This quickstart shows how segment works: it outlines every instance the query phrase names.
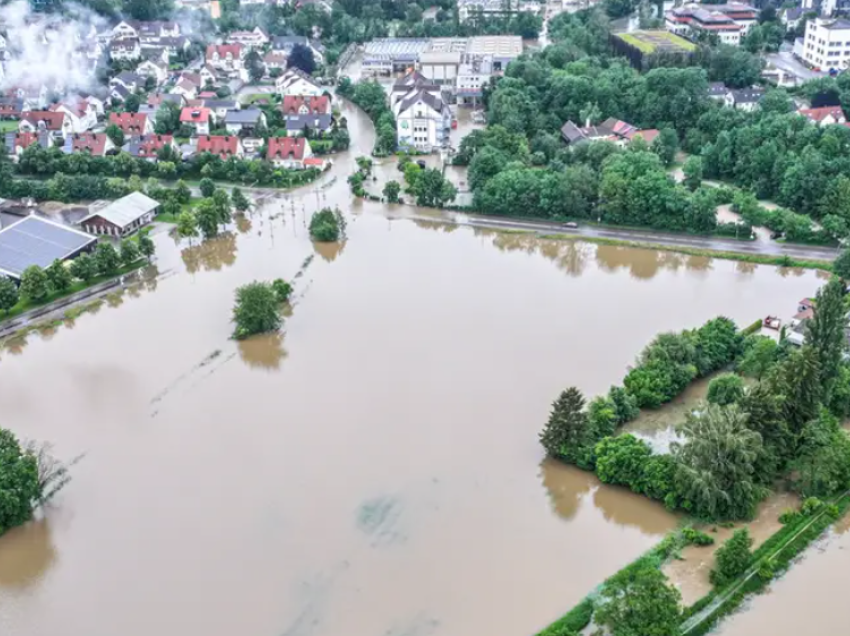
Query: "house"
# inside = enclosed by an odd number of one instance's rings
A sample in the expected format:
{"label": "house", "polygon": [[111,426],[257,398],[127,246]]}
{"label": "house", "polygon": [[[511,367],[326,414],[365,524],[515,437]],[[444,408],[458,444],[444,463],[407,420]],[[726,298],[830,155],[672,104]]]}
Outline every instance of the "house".
{"label": "house", "polygon": [[395,82],[391,88],[389,97],[391,106],[395,104],[409,94],[413,89],[427,88],[431,91],[435,92],[436,96],[440,96],[441,88],[431,81],[418,71],[412,70]]}
{"label": "house", "polygon": [[20,86],[11,88],[6,97],[15,98],[22,100],[22,112],[32,110],[39,110],[45,107],[49,104],[48,94],[49,92],[48,87],[44,84],[39,85],[27,86]]}
{"label": "house", "polygon": [[636,136],[641,136],[649,145],[659,132],[655,129],[641,130],[630,124],[614,118],[609,118],[597,125],[591,125],[589,120],[584,127],[579,127],[571,121],[566,122],[561,129],[562,139],[568,144],[573,145],[585,142],[600,141],[607,141],[612,142],[622,147],[626,145]]}
{"label": "house", "polygon": [[424,152],[430,152],[447,144],[451,127],[452,115],[450,108],[443,100],[424,89],[416,89],[392,106],[395,115],[397,124],[397,137],[399,146],[412,148]]}
{"label": "house", "polygon": [[199,73],[197,74],[199,87],[204,87],[218,84],[220,81],[220,74],[211,64],[206,64],[201,68]]}
{"label": "house", "polygon": [[304,169],[304,160],[312,156],[312,151],[308,140],[303,137],[274,137],[268,139],[266,159],[271,162],[276,166],[291,169]]}
{"label": "house", "polygon": [[82,133],[75,133],[66,137],[63,150],[66,154],[86,153],[92,156],[104,156],[115,147],[113,143],[105,133],[99,133],[86,132]]}
{"label": "house", "polygon": [[203,107],[185,107],[181,112],[180,120],[181,124],[186,124],[193,128],[196,135],[209,135],[211,125],[215,123],[214,117],[211,113],[210,109]]}
{"label": "house", "polygon": [[18,128],[19,132],[24,132],[37,133],[43,131],[49,132],[54,139],[63,139],[67,136],[73,133],[72,123],[67,113],[60,111],[27,111],[22,114]]}
{"label": "house", "polygon": [[111,113],[108,120],[110,125],[114,124],[119,127],[126,136],[148,134],[153,132],[153,123],[147,115],[143,113],[132,113],[124,112],[122,113]]}
{"label": "house", "polygon": [[165,50],[169,56],[175,56],[189,49],[191,42],[187,36],[178,36],[176,37],[163,37],[158,40],[157,45],[165,49]]}
{"label": "house", "polygon": [[127,152],[132,156],[141,159],[146,159],[150,161],[157,161],[160,150],[167,146],[176,149],[173,136],[171,135],[149,134],[132,137],[126,147]]}
{"label": "house", "polygon": [[108,97],[114,103],[122,103],[133,93],[120,84],[116,84],[114,87],[110,87]]}
{"label": "house", "polygon": [[148,106],[159,109],[164,102],[173,103],[181,108],[186,105],[186,100],[182,95],[174,93],[167,93],[158,92],[149,94],[146,102]]}
{"label": "house", "polygon": [[727,106],[742,110],[749,112],[755,110],[766,93],[766,89],[754,86],[749,88],[739,89],[731,89],[728,94],[725,101]]}
{"label": "house", "polygon": [[49,132],[43,131],[38,133],[30,132],[7,132],[4,137],[5,147],[6,153],[11,157],[16,159],[20,157],[24,150],[35,144],[40,145],[43,149],[47,149],[51,147],[53,143],[53,139]]}
{"label": "house", "polygon": [[326,95],[315,97],[308,97],[286,96],[280,108],[286,122],[287,136],[295,136],[305,133],[305,129],[325,133],[331,129],[333,122],[330,101]]}
{"label": "house", "polygon": [[190,79],[184,76],[180,78],[171,90],[171,93],[181,96],[185,100],[194,100],[200,87]]}
{"label": "house", "polygon": [[82,253],[92,250],[96,245],[97,239],[77,230],[51,220],[32,214],[0,230],[0,274],[19,281],[23,272],[28,267],[36,265],[44,269],[48,267],[56,260],[64,261],[75,257]]}
{"label": "house", "polygon": [[137,28],[138,36],[142,42],[155,42],[166,37],[177,37],[181,35],[180,25],[176,22],[162,21],[148,21],[138,23]]}
{"label": "house", "polygon": [[235,31],[230,33],[227,39],[229,43],[239,44],[249,49],[257,49],[266,46],[270,41],[269,35],[259,26],[250,31]]}
{"label": "house", "polygon": [[276,90],[280,95],[285,96],[289,95],[296,96],[319,96],[325,93],[325,90],[308,75],[299,70],[294,68],[288,70],[275,81]]}
{"label": "house", "polygon": [[82,99],[75,102],[61,102],[50,106],[49,110],[56,112],[63,112],[67,114],[71,122],[71,130],[75,133],[80,133],[90,130],[96,126],[98,121],[98,109],[95,103],[91,102],[87,99]]}
{"label": "house", "polygon": [[170,60],[170,56],[166,48],[161,46],[149,45],[143,45],[141,49],[140,58],[143,61],[150,61],[168,66]]}
{"label": "house", "polygon": [[806,108],[800,109],[796,112],[805,117],[810,121],[820,126],[836,124],[843,124],[847,122],[841,106],[827,106],[816,108]]}
{"label": "house", "polygon": [[225,117],[225,125],[228,132],[232,134],[238,134],[242,133],[249,134],[253,133],[257,127],[266,127],[267,123],[265,114],[260,109],[254,108],[248,108],[240,110],[228,110]]}
{"label": "house", "polygon": [[240,139],[234,135],[202,135],[197,138],[196,153],[203,153],[207,152],[216,155],[224,161],[232,157],[241,157],[244,153],[244,149]]}
{"label": "house", "polygon": [[157,62],[150,60],[145,60],[137,66],[136,73],[141,76],[153,78],[157,86],[161,85],[165,82],[169,75],[169,67],[167,63],[161,62]]}
{"label": "house", "polygon": [[129,71],[123,71],[111,79],[109,85],[111,89],[118,85],[122,86],[131,93],[133,93],[144,88],[145,82],[145,78],[137,73]]}
{"label": "house", "polygon": [[109,54],[111,59],[116,60],[133,60],[138,59],[141,55],[141,44],[139,40],[135,38],[125,38],[111,41],[109,45]]}
{"label": "house", "polygon": [[206,63],[216,69],[229,73],[240,72],[244,70],[244,62],[247,52],[247,48],[240,44],[209,44],[206,50]]}
{"label": "house", "polygon": [[278,70],[283,71],[287,65],[288,55],[280,51],[269,51],[262,59],[268,73],[270,73],[274,70]]}
{"label": "house", "polygon": [[708,89],[708,97],[718,101],[725,102],[729,91],[728,87],[722,82],[710,82]]}
{"label": "house", "polygon": [[716,37],[720,43],[736,46],[740,44],[741,39],[758,20],[758,10],[751,6],[734,2],[726,4],[689,4],[667,11],[665,15],[665,26],[668,32],[695,40],[701,40],[707,37]]}
{"label": "house", "polygon": [[140,192],[132,192],[83,218],[79,223],[83,230],[92,234],[120,237],[124,237],[136,231],[153,221],[159,207],[159,202]]}
{"label": "house", "polygon": [[23,100],[16,98],[3,98],[0,102],[0,120],[19,120],[23,109]]}
{"label": "house", "polygon": [[225,99],[204,99],[203,106],[209,109],[214,115],[216,121],[224,121],[229,111],[239,110],[240,108],[239,102],[235,100]]}
{"label": "house", "polygon": [[317,64],[323,64],[325,57],[325,50],[323,45],[316,40],[311,40],[304,36],[275,36],[272,41],[272,49],[283,53],[288,57],[291,53],[292,49],[297,45],[305,46],[313,52],[314,60]]}
{"label": "house", "polygon": [[130,20],[121,20],[112,30],[111,35],[112,39],[139,38],[138,23],[139,22]]}

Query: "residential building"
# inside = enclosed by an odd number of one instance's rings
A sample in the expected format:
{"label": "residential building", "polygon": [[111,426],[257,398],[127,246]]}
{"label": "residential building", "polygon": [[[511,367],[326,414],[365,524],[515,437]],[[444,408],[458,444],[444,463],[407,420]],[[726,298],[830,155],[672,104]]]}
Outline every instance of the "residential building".
{"label": "residential building", "polygon": [[389,97],[391,107],[406,96],[413,90],[419,88],[424,88],[436,96],[440,96],[442,90],[440,86],[433,82],[423,74],[418,71],[412,70],[396,81],[390,90]]}
{"label": "residential building", "polygon": [[51,105],[50,110],[56,112],[63,112],[67,114],[70,120],[72,133],[80,133],[90,130],[96,126],[98,121],[98,109],[96,104],[86,99],[79,99],[81,100],[62,102]]}
{"label": "residential building", "polygon": [[297,45],[305,46],[312,51],[315,63],[323,64],[325,57],[325,50],[323,45],[317,40],[312,40],[303,36],[277,36],[272,39],[272,50],[283,53],[288,57],[291,53],[292,49]]}
{"label": "residential building", "polygon": [[18,128],[19,132],[25,132],[36,133],[44,131],[49,132],[54,139],[63,139],[67,136],[73,133],[73,125],[67,113],[60,111],[27,111],[22,114]]}
{"label": "residential building", "polygon": [[599,141],[608,141],[623,147],[636,137],[641,137],[650,145],[659,132],[654,129],[648,129],[642,130],[626,122],[613,118],[609,118],[597,125],[593,125],[588,121],[582,128],[570,120],[561,127],[561,137],[567,144],[574,145],[586,142]]}
{"label": "residential building", "polygon": [[108,120],[110,125],[114,124],[120,128],[125,136],[148,134],[153,132],[153,123],[147,115],[143,113],[132,113],[124,112],[122,113],[111,113]]}
{"label": "residential building", "polygon": [[75,229],[45,218],[32,214],[0,230],[0,274],[19,281],[25,269],[35,264],[45,270],[56,260],[64,261],[75,257],[84,252],[91,251],[96,245],[98,239]]}
{"label": "residential building", "polygon": [[268,139],[266,159],[277,166],[290,169],[303,169],[305,166],[303,162],[313,154],[308,140],[303,137],[274,137]]}
{"label": "residential building", "polygon": [[176,149],[173,136],[171,135],[148,134],[146,135],[136,136],[132,137],[126,146],[126,151],[132,156],[142,159],[146,159],[150,161],[156,161],[160,150],[167,146]]}
{"label": "residential building", "polygon": [[671,9],[665,15],[665,26],[669,32],[694,40],[703,40],[715,35],[720,43],[739,46],[742,37],[746,35],[751,27],[757,23],[758,11],[751,6],[738,3],[726,4],[689,4]]}
{"label": "residential building", "polygon": [[263,47],[271,42],[269,36],[264,29],[259,26],[250,31],[237,31],[231,32],[226,39],[230,43],[243,45],[249,49],[258,49]]}
{"label": "residential building", "polygon": [[121,20],[112,30],[111,35],[112,39],[139,38],[138,23],[139,22],[131,20]]}
{"label": "residential building", "polygon": [[708,97],[709,97],[718,101],[725,102],[730,90],[723,82],[713,82],[709,84],[708,93]]}
{"label": "residential building", "polygon": [[766,93],[766,89],[761,87],[753,86],[753,87],[741,89],[731,89],[727,95],[725,101],[727,106],[750,112],[758,108],[759,103]]}
{"label": "residential building", "polygon": [[180,95],[185,100],[192,100],[196,98],[200,87],[194,81],[184,76],[182,76],[171,90],[172,94]]}
{"label": "residential building", "polygon": [[134,192],[92,212],[78,223],[82,229],[91,234],[121,237],[127,236],[153,221],[159,207],[159,202],[140,192]]}
{"label": "residential building", "polygon": [[185,107],[181,112],[180,123],[191,126],[197,135],[209,135],[211,125],[215,123],[214,117],[211,113],[210,109],[202,107]]}
{"label": "residential building", "polygon": [[283,96],[319,96],[325,93],[325,90],[308,75],[299,70],[294,68],[287,71],[277,79],[275,83],[276,91]]}
{"label": "residential building", "polygon": [[161,86],[165,82],[169,75],[169,67],[167,63],[161,62],[155,62],[150,60],[146,60],[139,64],[136,69],[136,73],[144,77],[149,77],[153,78],[157,86]]}
{"label": "residential building", "polygon": [[23,151],[35,144],[40,145],[44,150],[53,146],[53,138],[51,134],[45,131],[37,132],[10,132],[5,133],[4,138],[6,153],[14,159],[19,158]]}
{"label": "residential building", "polygon": [[156,45],[142,45],[140,55],[140,61],[149,61],[168,66],[170,61],[170,55],[167,49],[164,47]]}
{"label": "residential building", "polygon": [[225,99],[219,99],[204,99],[203,106],[212,112],[216,121],[224,121],[229,111],[238,111],[240,108],[239,102],[235,100]]}
{"label": "residential building", "polygon": [[456,96],[458,104],[477,106],[483,98],[484,88],[488,85],[493,74],[493,56],[464,56],[464,60],[459,68],[456,80]]}
{"label": "residential building", "polygon": [[807,22],[805,34],[801,48],[795,47],[795,52],[808,66],[821,71],[839,71],[847,68],[850,63],[850,21],[843,19],[827,19],[817,18]]}
{"label": "residential building", "polygon": [[135,60],[140,58],[141,54],[141,42],[136,38],[124,38],[111,41],[109,45],[109,54],[111,59],[116,60]]}
{"label": "residential building", "polygon": [[200,68],[199,74],[188,74],[184,73],[182,77],[188,77],[194,80],[196,75],[198,79],[197,82],[199,87],[216,86],[220,81],[220,72],[210,64],[206,64]]}
{"label": "residential building", "polygon": [[164,48],[169,56],[173,56],[185,51],[190,47],[191,43],[188,37],[184,36],[178,36],[176,37],[164,37],[159,39],[157,44],[161,47]]}
{"label": "residential building", "polygon": [[298,136],[308,130],[315,132],[325,133],[331,130],[333,122],[330,99],[326,94],[316,97],[308,97],[288,96],[284,97],[280,109],[285,119],[288,136]]}
{"label": "residential building", "polygon": [[145,82],[145,78],[137,73],[130,71],[123,71],[111,79],[109,84],[110,88],[120,85],[124,87],[128,92],[133,93],[144,88]]}
{"label": "residential building", "polygon": [[262,110],[255,108],[248,108],[240,110],[229,110],[226,114],[224,122],[226,128],[229,133],[237,135],[241,133],[248,135],[252,134],[259,127],[265,128],[267,124],[266,117]]}
{"label": "residential building", "polygon": [[240,44],[209,44],[206,50],[206,63],[216,69],[228,73],[238,73],[244,70],[244,61],[248,50]]}
{"label": "residential building", "polygon": [[182,107],[186,105],[186,100],[182,95],[174,93],[167,93],[158,92],[154,93],[149,93],[147,100],[147,105],[158,109],[163,103],[168,102],[172,103],[182,108]]}
{"label": "residential building", "polygon": [[128,90],[121,84],[117,84],[109,88],[108,98],[112,101],[113,104],[118,104],[123,103],[132,92]]}
{"label": "residential building", "polygon": [[196,153],[202,153],[207,152],[216,155],[224,161],[232,157],[241,157],[244,153],[244,149],[239,137],[235,135],[202,135],[197,138]]}
{"label": "residential building", "polygon": [[23,100],[15,97],[4,97],[0,99],[0,120],[19,120],[22,112],[23,112]]}
{"label": "residential building", "polygon": [[819,126],[823,126],[837,124],[843,124],[847,121],[841,106],[828,106],[826,107],[798,109],[797,113],[805,117],[810,121],[817,124]]}
{"label": "residential building", "polygon": [[271,73],[275,69],[283,71],[287,66],[288,55],[281,51],[269,51],[262,59],[266,69],[267,73]]}
{"label": "residential building", "polygon": [[414,88],[410,93],[393,105],[393,111],[396,116],[398,145],[403,148],[411,148],[424,152],[430,152],[444,146],[448,143],[451,126],[452,116],[449,106],[439,97],[430,92],[425,88]]}
{"label": "residential building", "polygon": [[800,23],[807,10],[800,6],[801,7],[796,7],[781,9],[779,12],[780,19],[787,29],[795,29]]}
{"label": "residential building", "polygon": [[65,138],[63,150],[66,154],[86,153],[92,156],[104,156],[111,150],[115,148],[114,144],[105,133],[83,132],[85,133],[74,133]]}

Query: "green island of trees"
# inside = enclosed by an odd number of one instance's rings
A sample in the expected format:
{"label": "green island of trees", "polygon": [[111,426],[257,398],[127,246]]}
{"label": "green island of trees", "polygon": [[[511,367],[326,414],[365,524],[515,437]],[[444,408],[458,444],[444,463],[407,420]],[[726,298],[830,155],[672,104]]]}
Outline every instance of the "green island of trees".
{"label": "green island of trees", "polygon": [[346,222],[340,210],[338,209],[324,208],[312,215],[309,226],[310,237],[317,242],[334,242],[345,239]]}
{"label": "green island of trees", "polygon": [[233,322],[235,323],[234,338],[241,340],[254,335],[276,331],[280,328],[282,321],[280,311],[281,304],[288,302],[292,292],[292,285],[282,279],[277,279],[270,283],[255,281],[237,288],[235,295],[235,302],[233,310]]}

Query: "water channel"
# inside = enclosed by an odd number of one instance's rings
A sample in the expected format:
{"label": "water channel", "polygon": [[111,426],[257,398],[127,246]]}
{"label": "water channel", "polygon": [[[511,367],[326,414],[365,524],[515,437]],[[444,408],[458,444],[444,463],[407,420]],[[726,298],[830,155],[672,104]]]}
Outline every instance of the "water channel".
{"label": "water channel", "polygon": [[[768,313],[783,314],[822,283],[816,274],[642,250],[554,241],[443,224],[435,212],[352,201],[344,181],[356,149],[317,185],[269,199],[218,239],[201,244],[173,239],[164,228],[156,233],[158,260],[143,282],[72,323],[20,340],[0,352],[0,410],[3,425],[25,438],[51,441],[60,458],[77,458],[72,481],[41,519],[0,538],[0,633],[18,636],[190,636],[337,636],[415,636],[522,635],[543,627],[609,575],[652,545],[679,521],[656,503],[598,483],[592,475],[544,461],[536,436],[558,391],[574,383],[590,396],[619,381],[641,347],[660,331],[693,327],[722,312],[743,324]],[[295,297],[282,333],[237,344],[229,339],[233,289],[246,281],[294,278]],[[312,210],[337,203],[349,217],[347,243],[316,247],[305,229]],[[368,135],[358,136],[358,112],[347,110],[354,140],[368,151]]]}

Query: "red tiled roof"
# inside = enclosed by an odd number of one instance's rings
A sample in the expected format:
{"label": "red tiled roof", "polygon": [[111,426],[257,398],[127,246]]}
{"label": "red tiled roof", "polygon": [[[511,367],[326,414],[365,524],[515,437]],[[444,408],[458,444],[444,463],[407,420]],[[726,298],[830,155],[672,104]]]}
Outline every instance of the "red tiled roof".
{"label": "red tiled roof", "polygon": [[643,130],[638,130],[633,133],[632,138],[636,136],[640,136],[648,145],[652,143],[654,139],[658,136],[660,130],[654,129],[647,129]]}
{"label": "red tiled roof", "polygon": [[203,91],[205,92],[201,92],[198,96],[199,99],[217,99],[217,94],[213,91]]}
{"label": "red tiled roof", "polygon": [[306,166],[322,166],[326,161],[320,157],[310,157],[303,160]]}
{"label": "red tiled roof", "polygon": [[184,123],[207,123],[210,119],[210,109],[202,107],[184,107],[181,112],[180,121]]}
{"label": "red tiled roof", "polygon": [[107,139],[106,133],[97,133],[85,132],[72,135],[72,144],[73,152],[87,152],[96,156],[101,156],[105,154]]}
{"label": "red tiled roof", "polygon": [[166,135],[150,134],[148,135],[142,135],[139,140],[140,143],[138,151],[138,157],[143,158],[152,158],[157,156],[158,151],[167,145],[173,144],[173,135]]}
{"label": "red tiled roof", "polygon": [[799,109],[797,112],[813,122],[818,123],[822,121],[827,117],[831,115],[835,120],[844,119],[844,113],[841,106],[829,106],[825,107],[804,109]]}
{"label": "red tiled roof", "polygon": [[237,43],[235,44],[221,44],[217,45],[213,44],[208,45],[206,52],[206,59],[211,59],[216,51],[219,55],[223,59],[229,52],[234,59],[239,59],[243,46]]}
{"label": "red tiled roof", "polygon": [[14,147],[17,148],[19,147],[23,150],[34,144],[38,143],[39,138],[37,133],[23,132],[17,132],[14,137]]}
{"label": "red tiled roof", "polygon": [[0,103],[0,116],[9,117],[20,117],[21,112],[14,104],[8,103]]}
{"label": "red tiled roof", "polygon": [[276,159],[285,159],[290,158],[299,160],[303,159],[306,147],[306,139],[302,137],[276,137],[268,139],[267,159],[271,160]]}
{"label": "red tiled roof", "polygon": [[198,138],[197,145],[197,153],[208,152],[217,155],[223,159],[236,155],[239,147],[239,138],[233,135],[221,136],[213,136],[205,135]]}
{"label": "red tiled roof", "polygon": [[64,112],[38,111],[29,111],[22,113],[21,119],[30,123],[36,125],[40,122],[44,122],[47,130],[56,131],[60,131],[67,116]]}
{"label": "red tiled roof", "polygon": [[125,113],[111,113],[109,119],[109,123],[117,125],[125,134],[136,133],[142,133],[145,129],[147,118],[147,114],[137,113]]}
{"label": "red tiled roof", "polygon": [[329,101],[326,95],[315,97],[308,97],[285,95],[281,109],[285,115],[298,114],[302,106],[308,107],[308,114],[323,114],[329,112]]}

